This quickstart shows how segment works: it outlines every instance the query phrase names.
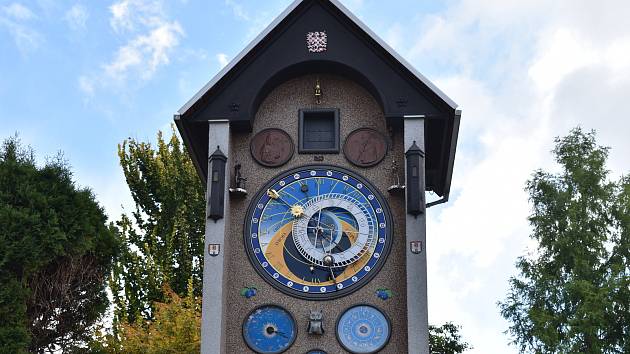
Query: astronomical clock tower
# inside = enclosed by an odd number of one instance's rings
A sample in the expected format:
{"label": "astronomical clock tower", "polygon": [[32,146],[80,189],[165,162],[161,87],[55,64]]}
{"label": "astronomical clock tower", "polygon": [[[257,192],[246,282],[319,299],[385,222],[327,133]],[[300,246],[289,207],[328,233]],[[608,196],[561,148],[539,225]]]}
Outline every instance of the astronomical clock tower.
{"label": "astronomical clock tower", "polygon": [[[336,0],[296,0],[283,13],[176,114],[175,121],[207,191],[202,327],[202,353],[428,353],[427,297],[426,236],[426,208],[448,200],[461,112],[455,103],[390,48]],[[432,191],[437,197],[427,202],[425,192]]]}

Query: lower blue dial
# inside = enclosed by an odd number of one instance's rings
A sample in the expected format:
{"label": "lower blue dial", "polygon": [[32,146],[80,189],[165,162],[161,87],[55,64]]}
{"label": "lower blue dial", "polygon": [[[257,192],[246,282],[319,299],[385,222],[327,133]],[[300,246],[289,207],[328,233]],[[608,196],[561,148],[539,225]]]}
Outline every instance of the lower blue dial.
{"label": "lower blue dial", "polygon": [[337,325],[337,334],[340,344],[348,351],[352,353],[359,353],[363,354],[370,353],[375,353],[381,350],[388,342],[391,330],[390,322],[382,312],[374,307],[367,305],[359,305],[346,310],[339,319]]}
{"label": "lower blue dial", "polygon": [[273,305],[267,305],[255,309],[245,320],[243,326],[243,336],[246,343],[253,351],[263,354],[272,354],[281,353],[288,349],[293,343],[297,335],[295,322],[290,313],[281,307]]}

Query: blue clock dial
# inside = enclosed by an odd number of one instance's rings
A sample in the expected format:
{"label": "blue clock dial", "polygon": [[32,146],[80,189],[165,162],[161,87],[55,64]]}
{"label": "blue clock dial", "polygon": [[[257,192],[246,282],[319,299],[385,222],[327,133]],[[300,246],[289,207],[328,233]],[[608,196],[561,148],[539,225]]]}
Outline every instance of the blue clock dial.
{"label": "blue clock dial", "polygon": [[384,314],[376,308],[368,305],[359,305],[346,310],[339,319],[337,325],[337,336],[339,341],[343,348],[352,353],[375,353],[381,350],[386,345],[389,340],[391,329],[390,322]]}
{"label": "blue clock dial", "polygon": [[345,295],[357,289],[371,279],[384,263],[391,245],[391,219],[387,205],[374,187],[363,178],[342,168],[330,166],[307,166],[280,175],[263,188],[253,200],[246,221],[245,244],[250,260],[258,272],[276,288],[290,295],[312,299],[328,299]]}
{"label": "blue clock dial", "polygon": [[317,350],[312,350],[307,353],[308,354],[327,354],[326,352],[322,350],[316,349]]}
{"label": "blue clock dial", "polygon": [[288,349],[293,343],[297,334],[295,322],[292,316],[285,310],[279,306],[267,305],[255,309],[245,320],[243,326],[243,336],[247,345],[255,352],[263,354],[270,354],[281,353]]}

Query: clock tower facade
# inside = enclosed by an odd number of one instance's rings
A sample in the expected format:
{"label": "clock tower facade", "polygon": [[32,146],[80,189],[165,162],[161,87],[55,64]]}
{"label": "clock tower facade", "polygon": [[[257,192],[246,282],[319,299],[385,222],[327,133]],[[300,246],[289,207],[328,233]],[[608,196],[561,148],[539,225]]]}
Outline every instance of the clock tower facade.
{"label": "clock tower facade", "polygon": [[[448,200],[460,112],[451,100],[389,48],[337,1],[319,0],[297,0],[216,77],[176,114],[176,123],[207,190],[207,203],[202,326],[202,353],[428,353],[426,281],[426,207]],[[425,191],[433,191],[441,198],[431,203],[426,202]]]}

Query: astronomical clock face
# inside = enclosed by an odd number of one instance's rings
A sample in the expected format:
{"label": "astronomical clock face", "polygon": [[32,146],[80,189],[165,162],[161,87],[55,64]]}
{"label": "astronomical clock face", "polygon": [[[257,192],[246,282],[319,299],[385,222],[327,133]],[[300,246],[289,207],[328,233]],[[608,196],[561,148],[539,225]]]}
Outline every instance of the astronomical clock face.
{"label": "astronomical clock face", "polygon": [[378,353],[388,342],[391,332],[391,326],[388,318],[381,311],[374,307],[367,305],[359,305],[346,310],[339,319],[337,325],[337,336],[340,343],[348,352],[359,354]]}
{"label": "astronomical clock face", "polygon": [[295,340],[297,333],[296,323],[290,313],[280,307],[272,305],[267,305],[255,309],[245,320],[243,324],[243,336],[248,346],[257,353],[266,354],[275,354],[284,352],[292,345]]}
{"label": "astronomical clock face", "polygon": [[257,271],[274,287],[292,296],[314,299],[328,299],[342,296],[358,289],[373,277],[384,263],[391,244],[391,219],[388,208],[376,189],[362,178],[342,168],[329,166],[308,166],[287,172],[274,179],[258,193],[251,205],[246,219],[245,244],[249,257]]}

